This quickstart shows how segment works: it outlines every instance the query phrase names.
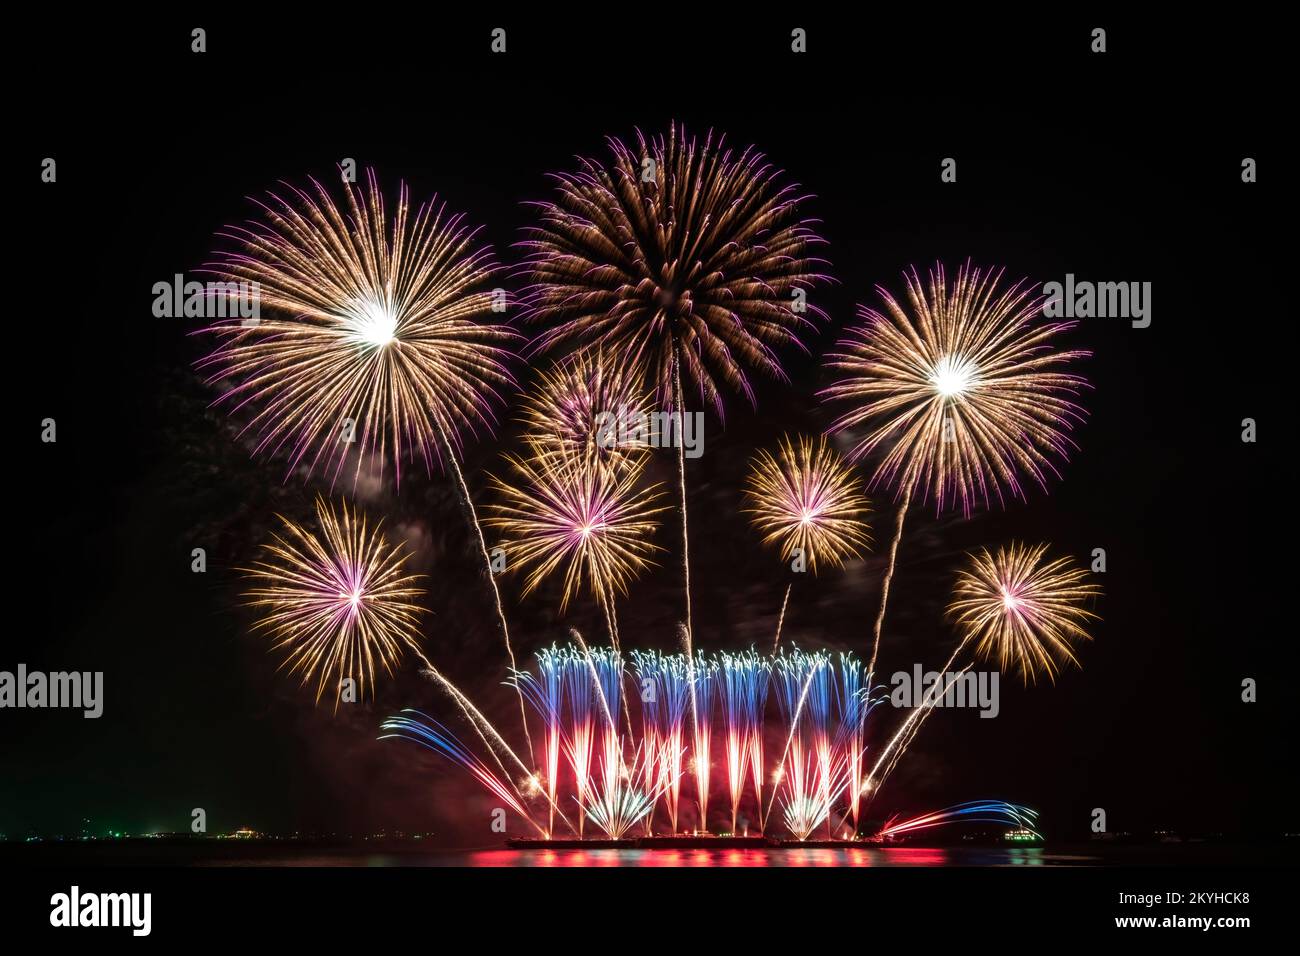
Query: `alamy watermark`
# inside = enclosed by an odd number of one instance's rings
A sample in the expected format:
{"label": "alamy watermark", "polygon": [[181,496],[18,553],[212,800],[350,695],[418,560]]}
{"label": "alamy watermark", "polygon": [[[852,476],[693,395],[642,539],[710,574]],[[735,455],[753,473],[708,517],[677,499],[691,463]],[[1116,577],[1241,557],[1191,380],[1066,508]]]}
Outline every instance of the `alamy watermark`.
{"label": "alamy watermark", "polygon": [[153,315],[160,318],[240,318],[243,325],[256,326],[260,320],[260,285],[256,282],[241,281],[217,282],[184,281],[184,275],[175,274],[171,282],[161,281],[154,284],[152,289],[154,296]]}
{"label": "alamy watermark", "polygon": [[148,936],[151,931],[151,892],[116,893],[83,893],[77,885],[72,885],[69,893],[57,893],[51,896],[50,926],[58,928],[69,927],[130,927],[134,936]]}
{"label": "alamy watermark", "polygon": [[0,708],[62,708],[83,709],[83,716],[89,720],[101,717],[103,710],[103,672],[54,672],[28,671],[25,664],[19,663],[15,672],[0,671]]}
{"label": "alamy watermark", "polygon": [[1064,282],[1047,282],[1043,284],[1044,315],[1049,318],[1128,318],[1134,328],[1147,328],[1151,322],[1151,282],[1097,282],[1076,280],[1074,274],[1068,273]]}
{"label": "alamy watermark", "polygon": [[685,413],[677,412],[650,412],[624,406],[615,411],[604,411],[597,413],[595,420],[596,441],[604,450],[618,447],[667,448],[681,447],[685,458],[697,459],[703,454],[704,416],[702,412]]}
{"label": "alamy watermark", "polygon": [[893,689],[888,697],[892,705],[899,708],[917,708],[928,705],[937,708],[978,708],[980,718],[995,718],[1000,712],[999,684],[1000,672],[993,671],[924,672],[921,664],[916,664],[911,672],[897,671],[889,679]]}

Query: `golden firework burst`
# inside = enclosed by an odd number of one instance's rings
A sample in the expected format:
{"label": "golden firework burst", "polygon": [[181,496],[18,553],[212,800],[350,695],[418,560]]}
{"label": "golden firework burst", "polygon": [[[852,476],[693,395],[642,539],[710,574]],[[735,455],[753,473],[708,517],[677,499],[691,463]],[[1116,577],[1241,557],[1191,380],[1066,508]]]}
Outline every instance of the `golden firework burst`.
{"label": "golden firework burst", "polygon": [[271,193],[262,205],[264,219],[225,234],[240,245],[206,268],[226,283],[245,283],[255,289],[262,316],[254,321],[220,320],[204,331],[219,338],[219,346],[198,365],[223,390],[217,402],[249,414],[243,430],[255,436],[257,453],[287,449],[291,468],[302,466],[310,473],[322,462],[333,463],[333,479],[354,454],[358,476],[367,455],[394,467],[399,482],[403,459],[420,459],[429,470],[460,444],[462,431],[492,430],[500,390],[514,383],[507,369],[514,332],[486,320],[501,294],[483,287],[496,270],[489,250],[473,248],[475,233],[435,199],[412,212],[404,184],[391,223],[373,171],[364,192],[345,181],[343,209],[322,184],[312,179],[310,192],[294,189],[289,199]]}
{"label": "golden firework burst", "polygon": [[968,568],[960,572],[948,610],[964,633],[963,643],[974,641],[976,655],[995,660],[1002,669],[1018,669],[1027,684],[1041,672],[1053,680],[1058,667],[1066,662],[1078,664],[1071,644],[1090,638],[1083,626],[1099,617],[1083,605],[1103,593],[1101,587],[1088,581],[1088,572],[1074,566],[1068,557],[1045,561],[1047,545],[1027,546],[1017,543],[990,553],[987,549],[972,555]]}
{"label": "golden firework burst", "polygon": [[1045,488],[1048,474],[1056,474],[1053,458],[1063,458],[1074,445],[1068,433],[1087,413],[1071,400],[1087,385],[1084,379],[1059,369],[1090,352],[1054,350],[1052,339],[1074,323],[1038,322],[1042,301],[1023,280],[998,292],[1002,271],[981,272],[967,264],[961,267],[950,285],[941,263],[931,271],[927,288],[914,268],[905,274],[910,310],[880,288],[887,314],[863,307],[858,311],[866,323],[850,331],[827,363],[846,375],[820,393],[825,398],[853,403],[832,425],[832,431],[867,427],[848,456],[855,462],[878,450],[883,453],[872,480],[892,486],[906,502],[920,491],[940,510],[955,499],[967,515],[977,500],[1003,499],[1004,490],[1023,499],[1022,474]]}
{"label": "golden firework burst", "polygon": [[642,491],[636,488],[644,468],[644,460],[633,461],[618,472],[581,460],[563,460],[540,451],[527,458],[507,456],[515,480],[490,479],[502,500],[490,508],[494,515],[485,522],[501,532],[509,569],[526,569],[525,596],[557,569],[563,568],[564,587],[560,612],[583,583],[606,608],[617,593],[626,593],[627,585],[650,563],[649,555],[660,549],[647,539],[659,526],[653,517],[664,509],[654,504],[661,496],[658,484]]}
{"label": "golden firework burst", "polygon": [[847,558],[856,557],[869,546],[868,528],[862,517],[868,509],[868,500],[858,492],[859,484],[850,468],[820,435],[816,440],[802,436],[795,442],[783,437],[775,456],[762,449],[753,461],[745,492],[752,524],[763,534],[763,544],[780,543],[782,560],[788,560],[797,547],[816,574],[819,560],[841,567]]}
{"label": "golden firework burst", "polygon": [[287,652],[283,667],[302,675],[303,684],[317,678],[316,702],[329,686],[339,687],[344,677],[355,680],[362,699],[374,686],[376,663],[391,674],[406,649],[418,650],[420,606],[414,600],[425,592],[416,586],[422,576],[405,573],[405,546],[386,542],[379,526],[370,527],[365,518],[343,504],[337,512],[322,498],[315,504],[319,528],[313,532],[283,517],[285,531],[264,547],[264,557],[246,571],[254,585],[245,593],[250,605],[266,611],[255,627],[273,635],[275,648]]}

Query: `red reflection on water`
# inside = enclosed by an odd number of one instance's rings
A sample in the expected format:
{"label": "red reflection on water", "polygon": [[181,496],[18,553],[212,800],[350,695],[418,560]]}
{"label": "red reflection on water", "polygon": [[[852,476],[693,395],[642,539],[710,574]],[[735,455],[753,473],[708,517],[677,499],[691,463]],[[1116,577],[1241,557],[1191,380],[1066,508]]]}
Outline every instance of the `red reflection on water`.
{"label": "red reflection on water", "polygon": [[678,849],[626,849],[496,850],[467,853],[466,863],[473,866],[539,867],[796,867],[938,866],[951,862],[950,855],[943,849],[898,847],[890,848],[843,848],[792,847],[774,848]]}
{"label": "red reflection on water", "polygon": [[946,864],[949,860],[949,855],[945,850],[936,848],[912,847],[891,847],[879,851],[886,855],[887,865],[920,866],[936,866]]}

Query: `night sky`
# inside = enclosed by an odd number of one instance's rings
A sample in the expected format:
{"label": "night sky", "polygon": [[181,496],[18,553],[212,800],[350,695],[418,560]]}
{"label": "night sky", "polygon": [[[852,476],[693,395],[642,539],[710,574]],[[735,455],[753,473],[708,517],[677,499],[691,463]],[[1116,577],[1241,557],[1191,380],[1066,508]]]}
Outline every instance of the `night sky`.
{"label": "night sky", "polygon": [[[942,262],[1005,266],[1010,277],[1152,282],[1152,326],[1138,330],[1120,318],[1084,319],[1067,342],[1095,353],[1077,369],[1093,383],[1077,452],[1045,494],[964,520],[914,508],[908,517],[880,656],[884,672],[943,663],[955,637],[941,612],[966,550],[1026,538],[1085,561],[1096,546],[1108,551],[1100,623],[1077,668],[1027,691],[1006,677],[998,720],[945,711],[929,721],[873,809],[920,811],[983,796],[1036,806],[1049,836],[1085,835],[1092,807],[1106,807],[1111,829],[1274,834],[1282,830],[1283,632],[1268,621],[1281,584],[1279,512],[1286,377],[1290,338],[1274,331],[1293,304],[1265,235],[1280,175],[1261,157],[1261,184],[1241,184],[1240,159],[1265,153],[1265,112],[1214,60],[1188,60],[1178,100],[1151,73],[1140,49],[1169,49],[1168,33],[1111,26],[1111,53],[1088,55],[1088,23],[1019,24],[967,44],[965,26],[887,25],[856,34],[811,22],[606,28],[509,20],[509,53],[488,54],[489,21],[423,31],[370,22],[346,30],[209,28],[209,53],[189,54],[189,24],[154,24],[87,53],[104,67],[55,113],[20,107],[32,133],[14,153],[23,218],[9,224],[29,246],[22,274],[8,406],[17,425],[9,501],[14,590],[0,667],[105,672],[105,716],[89,721],[70,711],[5,711],[0,717],[0,832],[13,837],[94,830],[186,830],[192,807],[207,809],[210,830],[435,831],[449,843],[488,843],[481,821],[489,803],[453,769],[401,742],[375,740],[381,718],[407,705],[453,716],[410,661],[373,702],[332,711],[283,673],[239,601],[239,573],[282,515],[306,519],[322,483],[284,476],[283,461],[255,459],[191,368],[210,344],[191,336],[195,320],[153,318],[151,286],[204,263],[222,226],[255,215],[249,199],[279,182],[331,176],[343,156],[467,214],[507,264],[552,171],[573,169],[575,154],[604,157],[603,136],[663,131],[672,120],[758,147],[815,197],[836,285],[811,296],[834,320],[787,361],[790,383],[760,382],[756,409],[729,395],[725,422],[708,418],[704,457],[688,463],[696,645],[714,651],[770,642],[787,576],[774,551],[763,550],[738,507],[751,450],[831,421],[813,394],[830,379],[820,360],[878,283],[901,294],[901,270]],[[362,504],[418,548],[414,569],[429,575],[426,653],[506,725],[513,706],[487,587],[448,481],[409,469],[400,488],[367,493]],[[785,634],[804,646],[867,652],[894,510],[884,494],[873,494],[872,555],[795,583]],[[618,607],[624,646],[672,649],[681,600],[675,550]],[[590,602],[578,601],[562,619],[554,587],[520,600],[517,578],[502,582],[514,639],[523,650],[603,629]],[[469,445],[465,473],[478,503],[518,433],[507,410],[498,438]],[[789,53],[789,28],[809,28],[810,54]],[[38,183],[39,158],[58,159],[58,183]],[[57,419],[58,444],[39,443],[38,422]],[[1240,442],[1241,419],[1259,420],[1259,443]],[[957,158],[958,183],[940,183],[939,161]],[[673,458],[658,454],[653,477],[672,483]],[[1259,703],[1240,702],[1244,677],[1259,680]],[[190,573],[193,547],[207,549],[208,573]],[[678,524],[668,513],[658,543],[674,547]]]}

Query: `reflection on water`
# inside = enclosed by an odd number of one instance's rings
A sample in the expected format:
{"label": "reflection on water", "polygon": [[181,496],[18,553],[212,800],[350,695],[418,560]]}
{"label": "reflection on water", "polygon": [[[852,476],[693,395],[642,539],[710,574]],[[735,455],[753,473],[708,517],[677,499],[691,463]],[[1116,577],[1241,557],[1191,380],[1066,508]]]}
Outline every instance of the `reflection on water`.
{"label": "reflection on water", "polygon": [[1042,865],[1045,861],[1040,848],[945,849],[941,848],[783,848],[654,850],[615,850],[611,849],[527,851],[517,850],[496,850],[468,854],[464,862],[470,866],[593,867],[870,867],[961,865]]}
{"label": "reflection on water", "polygon": [[451,866],[492,867],[793,867],[797,868],[838,867],[1013,866],[1064,866],[1097,862],[1086,856],[1050,852],[1040,848],[966,847],[942,848],[898,847],[865,847],[861,848],[645,849],[486,850],[421,854],[309,854],[224,861],[223,865],[246,866]]}

